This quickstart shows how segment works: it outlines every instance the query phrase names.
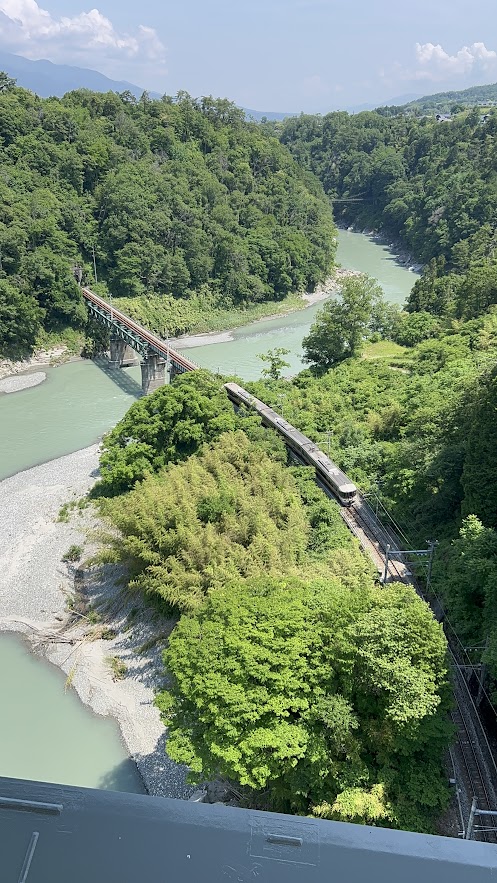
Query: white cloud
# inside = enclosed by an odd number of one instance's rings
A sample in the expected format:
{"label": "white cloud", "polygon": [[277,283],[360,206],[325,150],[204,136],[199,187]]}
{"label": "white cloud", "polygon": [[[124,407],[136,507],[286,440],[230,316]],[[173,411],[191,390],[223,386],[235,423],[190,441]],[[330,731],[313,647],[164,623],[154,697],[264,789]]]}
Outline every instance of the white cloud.
{"label": "white cloud", "polygon": [[[87,64],[98,59],[121,58],[135,59],[139,61],[152,60],[163,63],[166,50],[154,29],[142,25],[132,34],[118,31],[107,17],[95,9],[71,17],[65,16],[56,19],[46,10],[41,8],[35,0],[0,0],[0,44],[31,58],[50,57],[53,61],[73,63],[86,58]],[[88,52],[91,58],[85,57]]]}
{"label": "white cloud", "polygon": [[464,46],[452,55],[444,49],[442,45],[429,42],[423,44],[415,43],[415,57],[416,63],[408,66],[396,62],[388,69],[380,69],[379,75],[385,86],[390,88],[401,81],[410,81],[413,86],[418,82],[444,83],[453,87],[459,87],[482,81],[497,74],[497,52],[492,49],[488,49],[483,42],[476,42],[468,46]]}
{"label": "white cloud", "polygon": [[416,57],[418,65],[413,74],[413,79],[442,80],[453,75],[467,75],[475,72],[482,73],[490,72],[497,69],[497,52],[487,49],[483,42],[476,42],[468,46],[464,46],[453,55],[446,52],[440,44],[429,43],[424,44],[416,43]]}

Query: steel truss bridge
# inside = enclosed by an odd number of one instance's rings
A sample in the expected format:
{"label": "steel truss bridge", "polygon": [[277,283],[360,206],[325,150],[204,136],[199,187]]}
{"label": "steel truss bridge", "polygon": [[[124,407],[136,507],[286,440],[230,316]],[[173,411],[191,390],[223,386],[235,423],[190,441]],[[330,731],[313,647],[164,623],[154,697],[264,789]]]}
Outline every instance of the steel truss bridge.
{"label": "steel truss bridge", "polygon": [[130,347],[141,356],[143,360],[164,360],[174,374],[178,374],[196,370],[197,365],[174,349],[165,341],[142,326],[101,298],[87,287],[82,287],[81,292],[86,302],[90,316],[109,330],[112,337],[117,338]]}

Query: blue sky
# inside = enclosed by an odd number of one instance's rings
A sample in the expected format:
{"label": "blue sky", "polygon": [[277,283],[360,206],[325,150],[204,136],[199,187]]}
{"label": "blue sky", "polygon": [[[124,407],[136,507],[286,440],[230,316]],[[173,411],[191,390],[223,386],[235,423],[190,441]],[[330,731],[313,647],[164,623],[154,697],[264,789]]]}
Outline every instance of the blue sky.
{"label": "blue sky", "polygon": [[183,88],[195,96],[206,94],[228,97],[246,107],[261,110],[312,112],[387,100],[408,93],[422,94],[497,81],[497,0],[317,0],[165,0],[94,0],[96,7],[81,0],[0,0],[0,47],[27,57],[93,68],[114,78],[125,79],[150,89],[173,94]]}

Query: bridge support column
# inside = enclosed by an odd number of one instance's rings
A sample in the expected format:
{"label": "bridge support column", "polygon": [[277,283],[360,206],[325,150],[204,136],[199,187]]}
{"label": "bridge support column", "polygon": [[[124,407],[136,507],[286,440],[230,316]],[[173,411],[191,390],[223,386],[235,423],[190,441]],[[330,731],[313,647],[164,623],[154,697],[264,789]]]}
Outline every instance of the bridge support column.
{"label": "bridge support column", "polygon": [[110,361],[113,367],[128,367],[138,364],[138,356],[134,349],[123,340],[120,338],[111,336],[110,341]]}
{"label": "bridge support column", "polygon": [[145,395],[156,390],[165,384],[165,372],[166,361],[156,354],[150,354],[141,361],[142,385],[142,390]]}
{"label": "bridge support column", "polygon": [[178,369],[176,365],[173,361],[170,362],[169,373],[169,382],[172,383],[174,379],[178,376],[180,376],[183,372],[179,370]]}

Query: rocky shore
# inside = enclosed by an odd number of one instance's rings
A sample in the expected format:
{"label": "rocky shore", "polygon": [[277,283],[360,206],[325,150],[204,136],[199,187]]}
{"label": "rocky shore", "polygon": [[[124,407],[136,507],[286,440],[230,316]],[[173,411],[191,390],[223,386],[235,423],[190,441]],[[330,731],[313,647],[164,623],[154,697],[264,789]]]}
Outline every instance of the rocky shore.
{"label": "rocky shore", "polygon": [[[0,482],[0,534],[3,540],[0,555],[0,630],[23,632],[35,650],[66,671],[68,684],[95,713],[114,716],[119,723],[124,741],[139,770],[148,792],[157,796],[186,797],[193,791],[186,784],[186,770],[170,761],[164,750],[166,732],[153,702],[155,691],[160,685],[160,657],[165,635],[174,624],[155,621],[149,612],[140,610],[140,598],[125,597],[118,581],[123,575],[116,567],[85,564],[85,559],[97,550],[97,542],[90,536],[100,525],[92,508],[78,503],[98,477],[98,444],[17,474]],[[63,561],[69,550],[79,560]]]}
{"label": "rocky shore", "polygon": [[46,350],[40,350],[28,359],[17,361],[6,359],[0,359],[0,380],[7,377],[20,374],[28,376],[33,376],[25,373],[34,369],[59,364],[71,358],[67,345],[62,345]]}

